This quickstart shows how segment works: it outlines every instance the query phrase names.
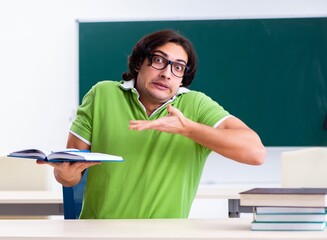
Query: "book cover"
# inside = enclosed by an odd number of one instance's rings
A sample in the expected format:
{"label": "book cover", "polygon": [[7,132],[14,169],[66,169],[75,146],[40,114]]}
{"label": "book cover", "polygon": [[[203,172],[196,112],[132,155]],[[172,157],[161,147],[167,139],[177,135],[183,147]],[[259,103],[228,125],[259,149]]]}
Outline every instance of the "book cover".
{"label": "book cover", "polygon": [[67,149],[65,149],[58,151],[51,151],[36,149],[26,149],[24,150],[14,151],[7,155],[9,157],[23,158],[27,158],[45,161],[52,162],[58,162],[67,161],[71,162],[82,161],[87,161],[108,162],[121,162],[125,160],[120,156],[94,152],[90,152],[89,150]]}
{"label": "book cover", "polygon": [[309,195],[307,194],[314,195],[322,195],[327,194],[327,188],[255,188],[245,191],[239,193],[242,194],[252,194],[271,195]]}
{"label": "book cover", "polygon": [[324,230],[326,226],[326,222],[294,222],[286,223],[276,222],[272,223],[266,222],[261,222],[253,221],[251,224],[251,229],[255,231],[320,231]]}
{"label": "book cover", "polygon": [[327,188],[255,188],[240,193],[240,205],[245,206],[252,206],[256,207],[263,206],[289,207],[327,207]]}

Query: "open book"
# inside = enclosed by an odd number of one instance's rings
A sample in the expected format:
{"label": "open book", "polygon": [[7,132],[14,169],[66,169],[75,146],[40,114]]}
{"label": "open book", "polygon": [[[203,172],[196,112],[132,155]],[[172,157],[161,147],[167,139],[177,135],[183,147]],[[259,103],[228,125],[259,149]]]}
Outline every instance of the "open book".
{"label": "open book", "polygon": [[60,162],[67,161],[71,162],[78,161],[87,161],[108,162],[120,162],[124,161],[122,157],[118,156],[101,153],[91,152],[88,150],[69,149],[65,149],[60,151],[48,151],[36,149],[26,149],[24,150],[16,151],[11,153],[6,156],[10,157],[23,158],[28,158],[46,161],[51,162]]}

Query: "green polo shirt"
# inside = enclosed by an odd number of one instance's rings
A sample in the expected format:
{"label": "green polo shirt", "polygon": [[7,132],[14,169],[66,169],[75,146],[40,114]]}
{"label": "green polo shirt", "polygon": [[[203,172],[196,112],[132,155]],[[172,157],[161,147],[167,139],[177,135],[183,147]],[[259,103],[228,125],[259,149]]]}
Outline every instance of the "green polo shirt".
{"label": "green polo shirt", "polygon": [[153,130],[137,131],[128,129],[130,120],[154,120],[166,116],[168,103],[179,109],[185,117],[193,121],[212,126],[216,125],[230,114],[205,94],[184,88],[180,88],[176,96],[154,112],[151,116],[147,116],[144,106],[138,99],[138,94],[134,86],[134,80],[125,82],[103,81],[98,83],[84,96],[83,101],[77,112],[77,116],[71,127],[71,132],[91,145],[91,151],[107,153],[122,156],[125,161],[121,163],[110,162],[90,167],[89,169],[82,210],[80,218],[115,219],[127,218],[131,219],[138,218],[187,218],[197,190],[205,162],[211,150],[202,146],[183,136]]}

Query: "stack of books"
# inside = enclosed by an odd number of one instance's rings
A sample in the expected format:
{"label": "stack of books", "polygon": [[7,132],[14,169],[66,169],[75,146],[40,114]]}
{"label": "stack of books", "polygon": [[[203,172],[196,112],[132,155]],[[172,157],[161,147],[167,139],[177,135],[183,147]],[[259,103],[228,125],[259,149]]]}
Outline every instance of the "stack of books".
{"label": "stack of books", "polygon": [[240,205],[253,207],[253,220],[251,224],[251,230],[280,230],[291,231],[324,230],[326,226],[327,216],[326,210],[327,208],[327,188],[255,188],[240,193]]}

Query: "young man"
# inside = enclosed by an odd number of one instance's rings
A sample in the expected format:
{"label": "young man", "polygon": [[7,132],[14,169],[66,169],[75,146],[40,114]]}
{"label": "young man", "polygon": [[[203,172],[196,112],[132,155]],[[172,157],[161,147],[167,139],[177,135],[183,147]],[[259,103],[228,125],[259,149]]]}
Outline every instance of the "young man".
{"label": "young man", "polygon": [[81,218],[187,218],[197,190],[204,164],[210,152],[214,151],[228,158],[247,164],[258,165],[263,163],[265,156],[265,149],[258,135],[240,120],[226,111],[217,103],[203,93],[188,90],[186,87],[192,83],[197,67],[196,56],[191,42],[174,31],[166,30],[147,35],[136,44],[129,59],[129,71],[123,74],[123,82],[103,81],[95,85],[85,96],[70,130],[67,148],[89,149],[95,152],[100,152],[123,156],[125,163],[68,163],[52,164],[56,180],[65,186],[73,186],[79,182],[85,169],[89,167]]}

